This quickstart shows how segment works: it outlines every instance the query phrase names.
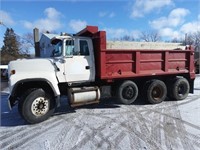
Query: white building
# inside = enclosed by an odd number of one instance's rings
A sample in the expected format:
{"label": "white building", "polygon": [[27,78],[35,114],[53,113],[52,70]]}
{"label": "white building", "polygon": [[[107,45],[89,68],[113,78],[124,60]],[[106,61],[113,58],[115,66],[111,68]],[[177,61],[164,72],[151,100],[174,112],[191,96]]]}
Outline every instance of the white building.
{"label": "white building", "polygon": [[54,47],[51,43],[51,39],[56,36],[57,36],[59,35],[55,34],[42,33],[39,43],[40,43],[40,57],[44,58],[51,57],[52,52],[54,48]]}

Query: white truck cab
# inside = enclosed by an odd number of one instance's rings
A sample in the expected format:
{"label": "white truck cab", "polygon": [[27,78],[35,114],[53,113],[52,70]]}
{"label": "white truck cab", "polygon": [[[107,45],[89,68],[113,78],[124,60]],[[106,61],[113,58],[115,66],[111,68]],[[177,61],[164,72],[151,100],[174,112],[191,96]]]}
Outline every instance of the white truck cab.
{"label": "white truck cab", "polygon": [[55,47],[52,54],[52,58],[29,59],[23,59],[10,62],[8,69],[9,71],[9,85],[10,89],[9,104],[10,108],[18,103],[18,108],[19,112],[24,119],[29,123],[37,123],[45,120],[52,115],[56,106],[59,106],[59,100],[61,95],[67,95],[69,104],[71,106],[77,106],[81,105],[94,103],[98,103],[100,98],[100,92],[98,86],[91,86],[95,79],[95,68],[93,44],[91,39],[86,37],[72,36],[57,36],[52,39],[52,43]]}
{"label": "white truck cab", "polygon": [[91,39],[86,37],[70,36],[57,36],[52,39],[52,44],[54,44],[55,48],[52,55],[55,61],[56,66],[58,66],[59,71],[57,71],[57,77],[60,83],[61,82],[68,82],[69,84],[73,83],[88,82],[93,82],[95,79],[95,72],[94,53],[93,48],[92,41]]}

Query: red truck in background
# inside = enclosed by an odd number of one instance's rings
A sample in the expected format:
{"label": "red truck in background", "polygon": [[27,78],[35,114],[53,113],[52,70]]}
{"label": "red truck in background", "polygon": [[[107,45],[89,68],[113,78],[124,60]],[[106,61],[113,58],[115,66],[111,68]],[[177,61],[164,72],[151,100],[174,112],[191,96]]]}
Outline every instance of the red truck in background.
{"label": "red truck in background", "polygon": [[168,50],[164,49],[156,50],[134,49],[110,49],[106,48],[106,31],[98,31],[98,27],[94,26],[88,26],[84,29],[75,35],[65,35],[54,37],[51,43],[55,45],[55,49],[53,53],[53,58],[49,59],[42,59],[20,60],[14,61],[9,64],[9,76],[11,93],[9,97],[9,102],[11,107],[18,103],[19,112],[26,121],[30,123],[37,123],[47,119],[54,111],[55,107],[59,106],[59,99],[61,95],[67,95],[69,100],[69,104],[71,107],[94,103],[99,103],[101,92],[102,87],[107,86],[111,86],[111,92],[122,104],[132,104],[137,98],[139,94],[143,95],[143,99],[152,104],[160,103],[168,97],[174,100],[181,100],[186,98],[189,93],[193,93],[195,75],[194,66],[194,52],[193,48],[189,46],[184,49]]}

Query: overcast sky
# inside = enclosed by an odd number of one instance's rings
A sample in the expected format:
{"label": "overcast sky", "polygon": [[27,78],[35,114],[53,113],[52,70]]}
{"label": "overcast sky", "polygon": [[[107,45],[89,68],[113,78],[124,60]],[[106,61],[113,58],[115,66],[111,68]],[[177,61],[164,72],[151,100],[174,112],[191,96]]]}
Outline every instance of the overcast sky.
{"label": "overcast sky", "polygon": [[[137,38],[141,31],[148,31],[155,30],[159,32],[163,39],[183,38],[186,33],[191,33],[200,30],[200,0],[128,0],[77,0],[8,0],[1,0],[0,19],[8,28],[12,27],[18,35],[22,35],[28,32],[32,32],[33,28],[37,27],[42,31],[47,31],[59,33],[62,32],[75,33],[81,30],[87,25],[93,25],[98,26],[102,30],[106,30],[108,38],[117,38],[125,35],[129,35]],[[0,27],[1,31],[0,36],[0,46],[2,46],[3,37],[6,29],[2,24]]]}

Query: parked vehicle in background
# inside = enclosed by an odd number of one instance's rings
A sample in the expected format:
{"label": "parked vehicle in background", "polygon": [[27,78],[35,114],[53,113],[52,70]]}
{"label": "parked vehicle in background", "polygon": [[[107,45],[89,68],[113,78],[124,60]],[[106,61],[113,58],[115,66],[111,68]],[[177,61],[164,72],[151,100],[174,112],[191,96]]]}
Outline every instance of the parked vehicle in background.
{"label": "parked vehicle in background", "polygon": [[25,59],[10,62],[9,67],[9,84],[10,90],[9,103],[11,107],[18,103],[19,114],[29,123],[37,123],[45,120],[52,115],[56,107],[60,105],[59,100],[61,95],[67,95],[69,104],[72,107],[89,104],[97,103],[99,102],[102,89],[106,86],[110,86],[112,95],[122,103],[128,105],[133,103],[137,98],[139,94],[151,104],[156,104],[160,103],[168,97],[173,100],[181,100],[186,98],[189,93],[193,93],[195,76],[194,63],[194,49],[190,46],[184,49],[168,50],[162,48],[158,50],[136,49],[132,48],[128,49],[106,49],[106,32],[98,30],[97,26],[88,26],[84,29],[75,35],[63,35],[54,37],[51,43],[55,45],[52,59],[33,59],[29,60]]}
{"label": "parked vehicle in background", "polygon": [[200,59],[196,59],[195,62],[195,70],[196,74],[199,74],[200,72],[199,73],[199,69],[200,65],[199,67],[200,62]]}
{"label": "parked vehicle in background", "polygon": [[8,65],[0,65],[1,73],[1,79],[8,79]]}

